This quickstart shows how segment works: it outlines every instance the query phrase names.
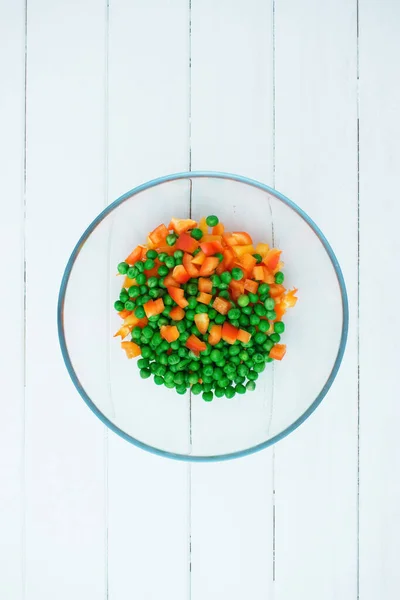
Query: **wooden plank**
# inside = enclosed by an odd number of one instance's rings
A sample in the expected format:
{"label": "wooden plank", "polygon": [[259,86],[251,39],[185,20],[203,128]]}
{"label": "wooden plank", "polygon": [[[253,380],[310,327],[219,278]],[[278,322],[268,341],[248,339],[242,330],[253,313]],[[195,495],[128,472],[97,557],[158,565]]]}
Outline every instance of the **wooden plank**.
{"label": "wooden plank", "polygon": [[[387,316],[389,325],[384,334],[385,353],[380,352],[378,347],[370,342],[370,319],[374,312],[374,290],[389,288],[388,298],[395,297],[399,286],[397,278],[400,245],[398,233],[399,208],[397,195],[400,179],[398,166],[400,158],[398,142],[400,131],[398,108],[400,101],[400,88],[398,62],[400,43],[398,32],[400,5],[394,1],[377,4],[369,0],[362,0],[359,5],[359,78],[360,158],[360,529],[359,533],[360,555],[360,599],[369,600],[379,597],[396,598],[400,585],[400,575],[397,565],[400,548],[400,485],[399,481],[400,457],[398,433],[400,387],[398,369],[400,320],[396,304]],[[379,259],[375,249],[376,244],[383,259]]]}
{"label": "wooden plank", "polygon": [[[192,3],[191,28],[192,33],[191,74],[191,150],[193,170],[207,169],[239,173],[271,183],[273,174],[272,143],[273,98],[272,87],[272,2],[253,0],[244,4],[240,2],[205,0]],[[229,598],[233,600],[247,598],[257,600],[266,597],[272,584],[272,455],[270,450],[258,455],[228,463],[192,466],[192,502],[191,525],[192,569],[191,600]],[[223,399],[208,404],[197,397],[192,399],[192,432],[194,453],[206,453],[208,448],[230,451],[248,446],[245,431],[239,417],[244,402],[236,398],[229,413]],[[271,234],[269,218],[262,220],[250,201],[248,213],[244,214],[243,196],[238,204],[228,193],[238,191],[219,186],[205,189],[200,181],[193,184],[192,214],[197,217],[212,208],[223,220],[238,223],[244,216],[255,229]],[[266,375],[263,385],[251,396],[253,420],[258,415],[262,435],[266,430],[270,409],[266,401],[270,399],[271,382]],[[235,419],[238,436],[233,435]]]}
{"label": "wooden plank", "polygon": [[[277,600],[293,598],[355,600],[357,593],[357,248],[357,125],[356,18],[355,7],[344,0],[334,3],[321,3],[315,0],[298,3],[291,0],[276,3],[275,24],[275,41],[276,187],[300,205],[319,225],[333,246],[344,273],[349,297],[351,327],[344,361],[336,381],[322,404],[303,426],[276,446],[275,479],[275,579]],[[303,301],[315,287],[313,309],[315,323],[325,324],[326,343],[321,343],[318,331],[315,336],[316,346],[312,357],[304,344],[307,361],[312,361],[315,375],[326,371],[325,349],[339,334],[340,305],[322,301],[332,277],[327,266],[314,270],[313,276],[299,293]],[[293,370],[288,382],[283,369],[276,368],[275,395],[289,402],[300,386],[305,395],[312,385],[303,369]],[[277,243],[290,248],[290,232],[281,227],[276,233]],[[309,241],[310,266],[317,258]],[[307,319],[307,311],[298,303],[298,314]]]}
{"label": "wooden plank", "polygon": [[0,403],[2,417],[0,423],[0,527],[1,534],[0,553],[0,588],[10,600],[23,600],[24,566],[23,560],[24,532],[23,508],[24,498],[23,475],[24,437],[24,245],[23,241],[24,185],[24,159],[25,59],[24,55],[25,37],[25,16],[24,3],[20,1],[9,3],[2,0],[0,4],[0,37],[2,41],[2,51],[0,55],[0,79],[2,86],[0,97],[0,132],[1,196],[2,217],[0,221],[0,264],[3,280],[12,292],[12,304],[8,293],[0,294],[0,323],[3,341],[0,347],[0,368],[2,387]]}
{"label": "wooden plank", "polygon": [[59,1],[31,0],[28,7],[27,164],[27,346],[26,432],[27,539],[26,544],[26,598],[63,599],[94,600],[105,596],[105,496],[104,427],[86,407],[70,381],[58,348],[55,310],[60,279],[68,257],[81,232],[104,205],[104,118],[105,12],[103,4],[95,0],[67,3]]}
{"label": "wooden plank", "polygon": [[[187,170],[189,166],[189,23],[188,2],[181,0],[172,3],[117,0],[109,5],[108,111],[108,202],[112,201],[122,193],[143,182],[168,173]],[[111,434],[109,440],[109,600],[118,600],[127,595],[145,600],[168,597],[178,600],[186,600],[189,582],[189,559],[188,518],[189,510],[188,465],[150,455]],[[143,441],[182,453],[189,451],[189,397],[182,397],[167,389],[156,387],[152,381],[138,381],[132,399],[138,408],[134,431]],[[182,195],[176,187],[153,190],[150,197],[144,196],[136,200],[136,211],[130,213],[131,243],[143,242],[148,231],[175,214],[184,216],[189,214],[189,188],[187,183]]]}

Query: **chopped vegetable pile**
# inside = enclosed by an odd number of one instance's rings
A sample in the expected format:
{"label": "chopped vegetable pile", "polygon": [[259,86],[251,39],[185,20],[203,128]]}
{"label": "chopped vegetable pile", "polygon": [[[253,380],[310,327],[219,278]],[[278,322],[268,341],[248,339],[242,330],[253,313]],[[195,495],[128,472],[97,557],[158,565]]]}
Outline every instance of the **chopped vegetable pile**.
{"label": "chopped vegetable pile", "polygon": [[[283,284],[284,280],[280,250],[261,243],[254,247],[252,239],[247,232],[227,232],[216,216],[212,215],[197,222],[191,219],[171,219],[168,229],[163,223],[149,234],[146,245],[136,247],[126,259],[118,265],[118,272],[125,277],[120,295],[114,306],[124,322],[115,335],[122,337],[121,345],[130,359],[141,355],[137,363],[142,379],[154,376],[154,382],[184,395],[190,388],[193,394],[202,394],[204,401],[211,401],[214,396],[232,398],[236,393],[241,394],[255,389],[259,374],[265,370],[265,363],[284,358],[287,346],[280,343],[285,327],[282,318],[288,308],[292,307],[297,303],[296,290],[287,291]],[[132,340],[124,341],[130,335]]]}

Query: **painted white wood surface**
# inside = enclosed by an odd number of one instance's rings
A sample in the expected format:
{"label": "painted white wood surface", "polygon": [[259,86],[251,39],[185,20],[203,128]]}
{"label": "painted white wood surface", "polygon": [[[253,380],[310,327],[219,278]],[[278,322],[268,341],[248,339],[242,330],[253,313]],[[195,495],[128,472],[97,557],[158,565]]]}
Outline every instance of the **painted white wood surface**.
{"label": "painted white wood surface", "polygon": [[[400,20],[400,5],[393,1],[378,4],[369,0],[361,0],[360,5],[359,47],[360,51],[359,73],[360,111],[360,397],[360,599],[371,600],[378,597],[394,599],[400,595],[400,574],[397,563],[400,552],[400,458],[398,426],[400,414],[399,349],[400,318],[396,307],[379,317],[379,323],[388,323],[384,336],[384,353],[369,343],[369,322],[374,310],[374,298],[377,290],[388,287],[388,295],[397,294],[400,247],[398,231],[399,209],[397,193],[400,183],[400,151],[398,141],[400,133],[399,105],[400,101],[400,77],[398,65],[400,46],[398,27]],[[383,263],[377,256],[374,248],[378,247]],[[371,272],[377,274],[371,281]]]}
{"label": "painted white wood surface", "polygon": [[[26,17],[24,3],[0,1],[0,204],[0,264],[7,286],[0,297],[2,340],[0,344],[1,393],[0,450],[0,597],[7,600],[135,598],[149,600],[296,598],[356,600],[398,599],[400,587],[397,565],[400,493],[397,430],[399,386],[396,374],[400,326],[396,311],[397,227],[399,209],[395,194],[398,182],[399,86],[397,58],[400,54],[398,2],[361,0],[357,3],[280,0],[243,2],[90,0],[28,0]],[[74,243],[88,222],[110,201],[139,182],[186,168],[235,171],[270,183],[302,205],[320,225],[337,252],[348,285],[351,319],[348,349],[337,381],[318,411],[297,431],[272,449],[246,459],[213,465],[185,465],[154,457],[132,447],[108,431],[90,413],[70,383],[59,352],[55,324],[55,306],[61,272]],[[395,307],[377,315],[377,289],[391,290],[382,305]],[[358,323],[357,260],[360,239],[360,319]],[[26,256],[26,340],[24,336],[24,252]],[[27,26],[27,80],[25,76],[25,22]],[[26,197],[24,193],[25,124],[26,128]],[[385,326],[384,335],[375,331],[378,318]],[[359,120],[359,196],[357,116]]]}
{"label": "painted white wood surface", "polygon": [[[0,374],[1,378],[0,405],[1,410],[0,427],[0,597],[18,600],[22,597],[24,581],[24,423],[24,201],[24,121],[25,99],[24,77],[25,69],[25,26],[24,5],[23,1],[16,1],[12,5],[2,0],[0,4],[0,36],[2,50],[0,54],[0,144],[0,203],[2,215],[0,219],[0,265],[5,284],[0,295],[0,324],[3,340],[0,344]],[[6,289],[12,290],[10,296]]]}

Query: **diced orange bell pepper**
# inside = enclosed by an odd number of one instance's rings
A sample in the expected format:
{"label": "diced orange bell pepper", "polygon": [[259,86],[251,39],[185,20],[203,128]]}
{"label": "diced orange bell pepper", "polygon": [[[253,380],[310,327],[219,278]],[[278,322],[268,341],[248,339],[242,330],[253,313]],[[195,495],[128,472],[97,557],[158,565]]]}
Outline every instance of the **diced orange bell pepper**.
{"label": "diced orange bell pepper", "polygon": [[269,245],[265,243],[259,243],[256,247],[256,253],[262,256],[263,259],[267,254],[269,250]]}
{"label": "diced orange bell pepper", "polygon": [[145,327],[148,323],[148,321],[147,317],[142,317],[144,318],[140,319],[133,313],[132,314],[126,317],[124,321],[124,325],[132,325],[132,327],[134,327],[138,326],[141,328]]}
{"label": "diced orange bell pepper", "polygon": [[121,347],[126,353],[127,358],[130,359],[134,358],[140,355],[141,354],[141,350],[139,346],[135,343],[131,341],[124,341],[126,342],[121,342]]}
{"label": "diced orange bell pepper", "polygon": [[179,338],[179,333],[178,329],[175,325],[171,326],[170,326],[165,325],[160,328],[160,333],[161,337],[169,343],[171,343],[175,341]]}
{"label": "diced orange bell pepper", "polygon": [[281,300],[281,301],[284,305],[286,309],[293,307],[296,305],[298,299],[295,294],[298,292],[297,288],[293,288],[295,289],[289,291],[285,294]]}
{"label": "diced orange bell pepper", "polygon": [[244,330],[240,329],[239,330],[237,340],[245,344],[246,344],[250,341],[251,337],[252,337],[250,333]]}
{"label": "diced orange bell pepper", "polygon": [[130,265],[133,265],[138,261],[142,259],[145,249],[143,246],[139,245],[139,247],[138,245],[124,261]]}
{"label": "diced orange bell pepper", "polygon": [[204,262],[201,266],[199,274],[201,276],[208,276],[214,273],[216,268],[219,263],[219,261],[218,257],[214,257],[210,256],[206,258]]}
{"label": "diced orange bell pepper", "polygon": [[196,227],[197,227],[197,222],[191,219],[182,219],[172,218],[169,224],[169,229],[173,230],[179,235],[187,231]]}
{"label": "diced orange bell pepper", "polygon": [[210,234],[206,234],[200,239],[201,243],[206,242],[214,242],[216,241],[221,243],[222,241],[222,236],[220,235]]}
{"label": "diced orange bell pepper", "polygon": [[206,222],[206,217],[202,217],[199,222],[198,227],[203,233],[203,235],[208,233],[208,226]]}
{"label": "diced orange bell pepper", "polygon": [[137,279],[130,279],[130,278],[126,276],[124,280],[124,284],[123,286],[124,288],[128,288],[134,285],[137,285],[136,280]]}
{"label": "diced orange bell pepper", "polygon": [[223,298],[217,296],[214,300],[213,304],[213,308],[219,313],[223,315],[227,314],[231,307],[231,303],[227,300]]}
{"label": "diced orange bell pepper", "polygon": [[157,247],[157,251],[159,254],[164,253],[171,255],[175,252],[176,248],[176,246],[175,245],[171,246],[168,245],[165,245]]}
{"label": "diced orange bell pepper", "polygon": [[274,309],[275,314],[276,312],[276,317],[275,321],[280,321],[284,315],[286,311],[286,309],[284,303],[280,302],[279,302],[275,304]]}
{"label": "diced orange bell pepper", "polygon": [[207,332],[209,324],[210,319],[207,313],[198,313],[200,314],[195,314],[194,320],[197,327],[201,334],[205,334]]}
{"label": "diced orange bell pepper", "polygon": [[198,248],[199,242],[192,237],[188,234],[184,232],[179,237],[176,242],[176,249],[182,250],[191,254]]}
{"label": "diced orange bell pepper", "polygon": [[123,325],[114,335],[114,337],[120,336],[122,340],[128,336],[131,332],[133,328],[133,325]]}
{"label": "diced orange bell pepper", "polygon": [[208,305],[210,304],[212,299],[212,295],[204,292],[201,292],[197,297],[197,301],[206,305]]}
{"label": "diced orange bell pepper", "polygon": [[118,313],[121,318],[124,319],[131,314],[132,311],[129,311],[125,309],[126,310],[121,311]]}
{"label": "diced orange bell pepper", "polygon": [[199,339],[198,337],[193,334],[188,338],[188,339],[186,343],[186,347],[195,352],[202,352],[206,350],[207,348],[206,344]]}
{"label": "diced orange bell pepper", "polygon": [[233,233],[227,232],[225,231],[222,236],[224,241],[226,245],[231,246],[238,245],[237,239],[231,234]]}
{"label": "diced orange bell pepper", "polygon": [[272,284],[275,282],[275,278],[273,274],[271,273],[267,267],[264,267],[264,275],[263,282],[268,284]]}
{"label": "diced orange bell pepper", "polygon": [[183,284],[187,282],[190,278],[190,276],[183,265],[182,263],[182,265],[178,265],[174,267],[172,275],[175,280],[176,281],[181,284]]}
{"label": "diced orange bell pepper", "polygon": [[252,255],[255,251],[253,245],[234,245],[236,246],[232,246],[232,251],[233,250],[236,256],[236,257],[241,258],[243,255],[248,254]]}
{"label": "diced orange bell pepper", "polygon": [[278,249],[274,248],[273,248],[268,251],[268,252],[263,259],[263,262],[265,265],[269,270],[270,271],[274,271],[279,262],[280,256],[282,251]]}
{"label": "diced orange bell pepper", "polygon": [[200,292],[202,292],[211,293],[212,289],[212,283],[211,279],[207,278],[200,277],[198,281],[198,288]]}
{"label": "diced orange bell pepper", "polygon": [[225,248],[224,253],[223,251],[225,269],[228,270],[232,267],[236,259],[236,258],[235,254],[231,248]]}
{"label": "diced orange bell pepper", "polygon": [[172,320],[176,321],[180,321],[181,320],[185,317],[185,313],[183,309],[181,307],[177,306],[176,306],[174,307],[173,307],[169,314],[169,316]]}
{"label": "diced orange bell pepper", "polygon": [[164,285],[167,287],[171,286],[176,287],[180,287],[180,285],[173,277],[171,273],[170,273],[164,277]]}
{"label": "diced orange bell pepper", "polygon": [[286,289],[283,285],[277,284],[276,285],[275,283],[270,285],[270,289],[269,293],[272,298],[275,298],[281,296],[286,290]]}
{"label": "diced orange bell pepper", "polygon": [[253,278],[257,280],[258,281],[263,281],[264,279],[264,267],[260,265],[253,267]]}
{"label": "diced orange bell pepper", "polygon": [[286,345],[284,344],[275,344],[269,353],[270,358],[272,358],[276,360],[282,360],[286,353]]}
{"label": "diced orange bell pepper", "polygon": [[184,296],[184,290],[180,288],[176,287],[168,286],[167,289],[168,293],[171,297],[177,304],[179,306],[184,309],[187,305],[188,307],[188,302]]}
{"label": "diced orange bell pepper", "polygon": [[244,289],[249,292],[255,294],[256,294],[259,286],[259,284],[255,281],[248,279],[246,279],[244,285]]}
{"label": "diced orange bell pepper", "polygon": [[252,239],[250,235],[246,232],[233,232],[232,235],[236,240],[236,244],[241,245],[252,245]]}
{"label": "diced orange bell pepper", "polygon": [[192,260],[192,264],[197,266],[197,265],[201,266],[204,262],[206,258],[206,255],[200,249],[200,251]]}
{"label": "diced orange bell pepper", "polygon": [[217,253],[221,253],[223,251],[223,247],[221,243],[218,241],[211,241],[209,242],[201,242],[200,245],[201,250],[203,251],[206,256],[211,256]]}
{"label": "diced orange bell pepper", "polygon": [[144,310],[146,314],[147,318],[160,314],[164,309],[165,308],[164,303],[162,298],[159,298],[155,300],[150,300],[146,303],[143,306]]}
{"label": "diced orange bell pepper", "polygon": [[222,326],[222,339],[228,343],[230,344],[234,344],[238,337],[239,330],[227,321],[225,321]]}
{"label": "diced orange bell pepper", "polygon": [[243,267],[248,273],[252,273],[253,269],[256,265],[257,263],[257,259],[249,253],[245,253],[240,259],[240,262]]}
{"label": "diced orange bell pepper", "polygon": [[238,281],[232,279],[229,285],[229,288],[231,291],[232,296],[235,301],[238,297],[244,293],[244,280]]}
{"label": "diced orange bell pepper", "polygon": [[166,237],[168,236],[169,232],[167,228],[164,224],[161,224],[153,230],[148,236],[153,244],[156,244],[157,246],[164,245],[165,243]]}
{"label": "diced orange bell pepper", "polygon": [[211,345],[215,345],[221,340],[222,334],[222,326],[220,325],[214,324],[211,329],[209,333],[208,339],[208,343]]}
{"label": "diced orange bell pepper", "polygon": [[[150,237],[148,235],[146,242],[146,248],[149,249],[154,249],[156,248],[158,244],[152,241]],[[165,243],[165,240],[162,242]]]}
{"label": "diced orange bell pepper", "polygon": [[212,232],[215,236],[216,235],[222,236],[222,235],[224,232],[224,226],[222,223],[218,223],[217,225],[213,227]]}
{"label": "diced orange bell pepper", "polygon": [[216,273],[217,275],[221,275],[226,269],[225,270],[224,260],[222,260],[218,265],[216,269]]}
{"label": "diced orange bell pepper", "polygon": [[186,253],[185,253],[183,257],[183,265],[191,278],[195,278],[198,277],[199,271],[198,267],[194,264],[192,262],[193,258],[190,254]]}

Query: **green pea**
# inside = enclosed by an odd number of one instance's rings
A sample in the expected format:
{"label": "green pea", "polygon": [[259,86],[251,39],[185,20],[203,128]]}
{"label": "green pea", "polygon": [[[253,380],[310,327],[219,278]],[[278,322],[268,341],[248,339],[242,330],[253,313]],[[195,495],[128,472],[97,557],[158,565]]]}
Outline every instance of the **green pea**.
{"label": "green pea", "polygon": [[166,237],[166,241],[167,245],[172,246],[176,243],[177,237],[175,234],[170,234]]}
{"label": "green pea", "polygon": [[217,224],[218,226],[219,221],[218,217],[214,215],[211,215],[206,218],[206,224],[210,227],[215,227]]}
{"label": "green pea", "polygon": [[190,234],[194,239],[199,240],[203,237],[203,233],[201,229],[197,228],[194,228],[191,232]]}
{"label": "green pea", "polygon": [[221,261],[222,263],[223,258],[224,258],[222,253],[219,253],[219,252],[214,255],[214,256],[218,258],[220,263]]}
{"label": "green pea", "polygon": [[160,289],[155,287],[150,289],[148,295],[153,299],[155,299],[159,297],[160,293]]}
{"label": "green pea", "polygon": [[259,296],[257,294],[249,293],[249,300],[254,304],[256,304],[259,300]]}
{"label": "green pea", "polygon": [[137,298],[140,294],[140,288],[136,285],[132,285],[134,286],[129,287],[128,292],[129,297],[133,298]]}
{"label": "green pea", "polygon": [[119,300],[123,303],[124,303],[129,299],[129,295],[128,291],[124,288],[120,291]]}
{"label": "green pea", "polygon": [[260,296],[269,293],[270,287],[268,284],[264,283],[263,283],[259,286],[258,291],[258,293]]}
{"label": "green pea", "polygon": [[222,357],[223,356],[221,352],[217,349],[213,349],[211,352],[210,357],[213,362],[218,362]]}
{"label": "green pea", "polygon": [[166,259],[168,256],[168,254],[164,252],[163,252],[158,255],[158,260],[162,263],[164,263]]}
{"label": "green pea", "polygon": [[204,391],[202,395],[203,400],[208,402],[213,400],[213,393],[210,391]]}
{"label": "green pea", "polygon": [[228,290],[229,284],[226,283],[222,281],[221,282],[218,287],[219,287],[220,290],[224,290],[224,291]]}
{"label": "green pea", "polygon": [[220,325],[224,323],[226,321],[226,317],[225,315],[217,314],[217,316],[215,318],[215,323]]}
{"label": "green pea", "polygon": [[232,356],[238,355],[241,351],[241,347],[237,344],[230,346],[229,351],[229,355]]}
{"label": "green pea", "polygon": [[265,369],[265,363],[264,360],[261,364],[261,362],[254,365],[254,371],[257,371],[255,372],[260,373],[264,371]]}
{"label": "green pea", "polygon": [[275,345],[275,343],[279,343],[281,339],[281,337],[278,332],[277,334],[276,332],[270,335],[270,339]]}
{"label": "green pea", "polygon": [[187,286],[187,294],[190,296],[194,296],[198,294],[198,288],[197,284],[191,283],[190,282]]}
{"label": "green pea", "polygon": [[233,279],[238,281],[242,279],[244,275],[243,270],[237,267],[234,267],[231,272],[232,276]]}
{"label": "green pea", "polygon": [[264,303],[265,308],[267,311],[271,311],[274,309],[275,305],[275,300],[272,298],[267,298]]}
{"label": "green pea", "polygon": [[246,390],[249,391],[254,391],[256,388],[256,383],[253,381],[251,380],[247,382],[246,386]]}
{"label": "green pea", "polygon": [[186,313],[186,319],[190,321],[194,321],[195,314],[196,314],[194,310],[187,310]]}
{"label": "green pea", "polygon": [[136,280],[139,285],[144,285],[146,282],[147,278],[145,274],[143,272],[136,277]]}
{"label": "green pea", "polygon": [[174,353],[169,355],[168,360],[169,365],[176,365],[180,362],[180,358],[176,353],[175,355]]}
{"label": "green pea", "polygon": [[235,390],[232,386],[228,385],[225,389],[225,396],[229,399],[233,398],[235,395]]}
{"label": "green pea", "polygon": [[145,316],[145,311],[143,307],[144,306],[137,306],[135,309],[135,316],[140,319],[144,318],[146,315]]}
{"label": "green pea", "polygon": [[276,321],[274,325],[274,332],[278,334],[282,334],[285,330],[285,325],[284,323],[280,321]]}
{"label": "green pea", "polygon": [[151,372],[150,370],[146,368],[147,369],[141,369],[140,372],[140,377],[144,379],[146,379],[150,377],[151,376]]}
{"label": "green pea", "polygon": [[124,309],[129,311],[133,311],[135,309],[135,305],[133,301],[131,300],[129,300],[124,303]]}
{"label": "green pea", "polygon": [[178,339],[181,344],[185,344],[188,339],[189,339],[190,335],[186,330],[185,332],[181,333]]}
{"label": "green pea", "polygon": [[261,320],[263,321],[260,321],[259,326],[258,324],[259,331],[265,333],[269,330],[270,326],[269,322],[265,320]]}
{"label": "green pea", "polygon": [[[135,279],[139,272],[137,268],[135,267],[130,267],[127,272],[127,276],[131,279]],[[141,264],[143,264],[142,262]]]}
{"label": "green pea", "polygon": [[191,390],[193,394],[198,395],[203,391],[203,387],[202,384],[198,383],[196,383],[192,386]]}
{"label": "green pea", "polygon": [[165,264],[169,269],[173,269],[176,265],[176,262],[174,257],[172,256],[167,256],[167,257],[165,260]]}
{"label": "green pea", "polygon": [[278,284],[282,284],[284,281],[284,273],[280,271],[275,274],[275,283]]}
{"label": "green pea", "polygon": [[178,350],[179,346],[180,346],[179,341],[180,340],[176,340],[172,342],[171,342],[170,346],[172,350]]}
{"label": "green pea", "polygon": [[158,254],[156,250],[152,249],[151,249],[146,252],[146,257],[149,259],[153,259],[153,260],[157,258]]}
{"label": "green pea", "polygon": [[[168,363],[168,355],[164,353],[161,353],[159,356],[159,360],[162,365],[166,366]],[[161,344],[160,347],[161,349]]]}
{"label": "green pea", "polygon": [[259,376],[259,375],[256,371],[252,370],[250,370],[247,376],[249,380],[257,380]]}
{"label": "green pea", "polygon": [[237,301],[238,305],[243,308],[243,307],[248,306],[249,302],[250,304],[250,299],[248,295],[242,294],[244,295],[240,295]]}
{"label": "green pea", "polygon": [[269,320],[274,321],[277,317],[277,315],[275,311],[274,310],[270,310],[266,312],[266,316]]}
{"label": "green pea", "polygon": [[195,310],[196,314],[203,314],[208,313],[208,306],[201,303],[198,303]]}
{"label": "green pea", "polygon": [[149,288],[153,288],[157,286],[159,281],[157,277],[153,276],[148,279],[147,284]]}
{"label": "green pea", "polygon": [[221,282],[228,284],[231,282],[232,278],[232,276],[230,272],[228,271],[224,271],[220,276]]}
{"label": "green pea", "polygon": [[129,267],[128,263],[124,262],[120,262],[122,263],[119,263],[117,268],[119,273],[123,275],[125,275],[127,272],[129,268]]}
{"label": "green pea", "polygon": [[256,333],[254,337],[254,341],[258,344],[262,345],[265,342],[267,338],[266,334],[260,331],[261,332]]}
{"label": "green pea", "polygon": [[166,294],[163,299],[165,307],[166,306],[172,306],[174,302],[170,295],[168,294]]}
{"label": "green pea", "polygon": [[239,323],[240,327],[245,327],[249,325],[250,323],[249,317],[246,315],[242,314],[239,319]]}
{"label": "green pea", "polygon": [[134,327],[131,333],[132,339],[133,341],[137,341],[140,339],[142,332],[141,328],[137,326],[135,327]]}
{"label": "green pea", "polygon": [[214,395],[218,398],[220,398],[224,396],[225,394],[224,390],[221,388],[216,388],[214,391]]}
{"label": "green pea", "polygon": [[164,383],[165,387],[167,387],[169,389],[173,389],[175,387],[175,383],[173,381],[169,380],[168,381],[164,379]]}
{"label": "green pea", "polygon": [[220,290],[219,295],[222,298],[226,299],[230,299],[230,295],[228,291],[226,290]]}
{"label": "green pea", "polygon": [[160,277],[166,277],[164,276],[168,275],[169,271],[168,267],[165,265],[160,265],[160,266],[157,271],[158,275],[162,276]]}
{"label": "green pea", "polygon": [[191,361],[189,364],[189,369],[192,371],[198,371],[201,367],[199,362]]}
{"label": "green pea", "polygon": [[244,394],[246,392],[246,388],[245,387],[242,383],[238,383],[235,387],[235,391],[240,394]]}
{"label": "green pea", "polygon": [[232,356],[231,358],[231,362],[235,365],[237,366],[240,365],[241,362],[239,356],[235,355],[237,356]]}
{"label": "green pea", "polygon": [[264,358],[263,354],[259,353],[254,354],[253,359],[255,363],[262,363],[264,362]]}
{"label": "green pea", "polygon": [[139,262],[135,263],[135,268],[136,268],[138,273],[143,273],[144,269],[144,263],[141,261],[137,261]]}
{"label": "green pea", "polygon": [[212,308],[209,308],[208,313],[210,320],[211,321],[215,319],[217,315],[218,314],[216,310]]}
{"label": "green pea", "polygon": [[125,309],[125,305],[122,301],[118,300],[114,303],[114,307],[116,311],[120,312]]}
{"label": "green pea", "polygon": [[256,253],[252,255],[254,256],[252,257],[256,258],[257,262],[257,264],[260,264],[262,261],[262,256],[260,254]]}
{"label": "green pea", "polygon": [[269,339],[263,343],[263,346],[262,346],[265,351],[268,352],[271,350],[274,344],[273,340]]}
{"label": "green pea", "polygon": [[260,304],[256,304],[254,307],[254,312],[260,317],[266,316],[266,312],[267,312],[264,306]]}

